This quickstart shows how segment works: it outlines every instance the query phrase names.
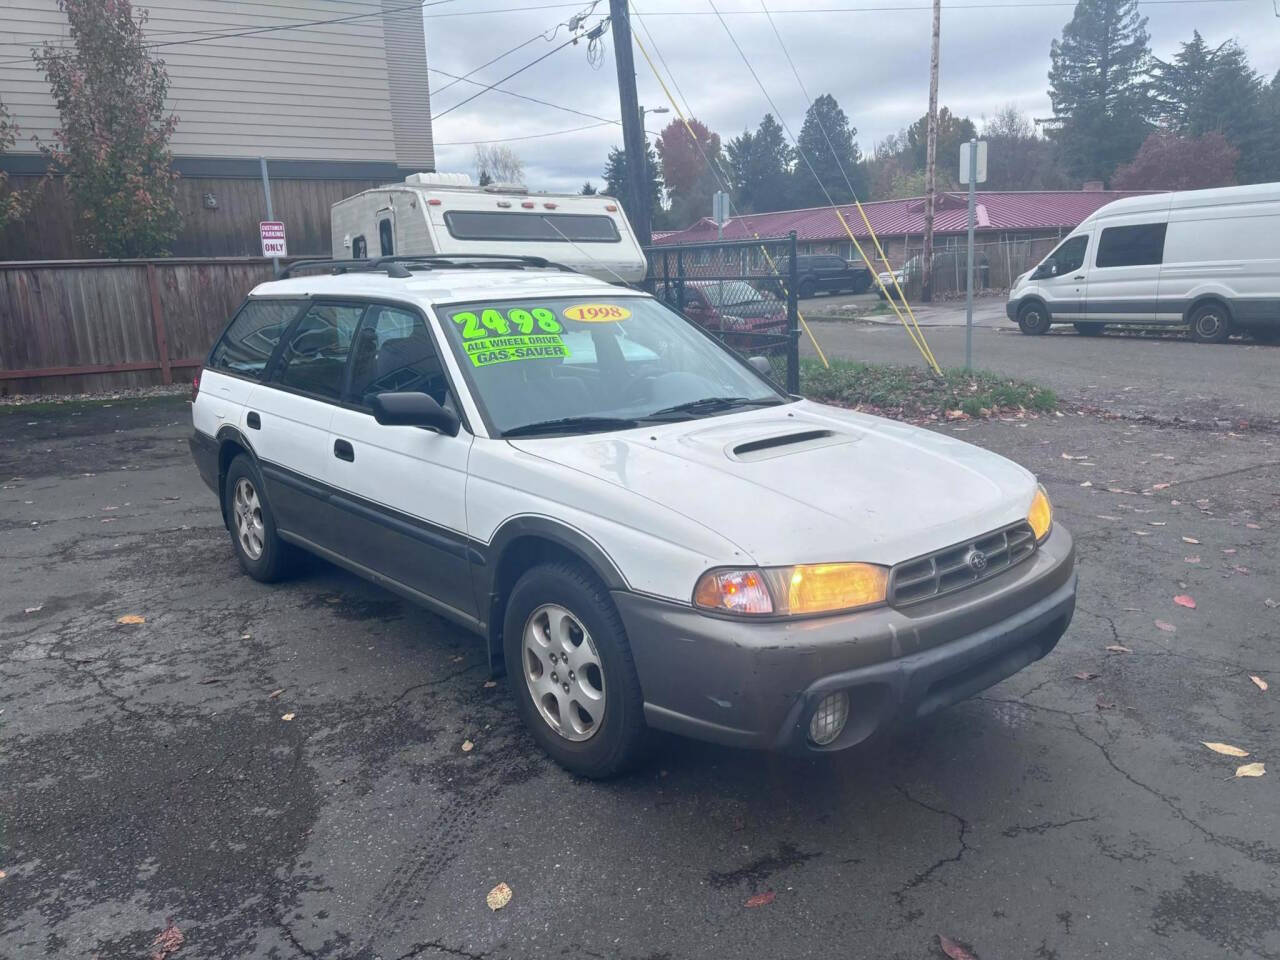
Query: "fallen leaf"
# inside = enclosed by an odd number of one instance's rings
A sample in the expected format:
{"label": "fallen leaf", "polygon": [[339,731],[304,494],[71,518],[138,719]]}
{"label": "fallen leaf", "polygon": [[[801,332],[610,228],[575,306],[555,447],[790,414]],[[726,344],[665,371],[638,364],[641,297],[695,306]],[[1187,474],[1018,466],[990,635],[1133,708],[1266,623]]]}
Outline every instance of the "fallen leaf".
{"label": "fallen leaf", "polygon": [[44,604],[42,604],[30,607],[24,609],[24,614],[30,614],[38,612],[43,609]]}
{"label": "fallen leaf", "polygon": [[243,633],[240,637],[241,641],[246,641],[252,639],[251,634],[247,633]]}
{"label": "fallen leaf", "polygon": [[1177,630],[1176,626],[1166,621],[1157,619],[1153,622],[1157,628],[1168,633],[1175,633]]}
{"label": "fallen leaf", "polygon": [[226,678],[220,677],[210,677],[196,681],[200,685],[207,685],[221,683]]}
{"label": "fallen leaf", "polygon": [[1196,609],[1196,601],[1189,595],[1181,594],[1173,597],[1173,602],[1178,605],[1190,609]]}
{"label": "fallen leaf", "polygon": [[1151,535],[1151,531],[1134,530],[1136,531],[1131,531],[1136,535],[1142,537],[1146,537]]}
{"label": "fallen leaf", "polygon": [[1270,608],[1274,609],[1280,606],[1280,601],[1277,601],[1271,598],[1266,598],[1264,601],[1264,605]]}
{"label": "fallen leaf", "polygon": [[1186,536],[1182,536],[1182,541],[1186,543],[1196,545],[1200,544],[1200,541],[1198,539]]}
{"label": "fallen leaf", "polygon": [[1224,548],[1221,552],[1225,555],[1233,555],[1237,553],[1237,550],[1234,548]]}
{"label": "fallen leaf", "polygon": [[459,655],[451,658],[451,662],[455,663],[463,661],[465,659],[463,655]]}
{"label": "fallen leaf", "polygon": [[1262,777],[1265,773],[1265,764],[1261,762],[1256,762],[1239,766],[1234,775],[1236,778],[1247,777]]}
{"label": "fallen leaf", "polygon": [[184,942],[184,936],[170,918],[165,928],[153,939],[150,960],[164,960],[181,948]]}
{"label": "fallen leaf", "polygon": [[1061,454],[1062,459],[1070,461],[1082,461],[1088,459],[1088,455],[1073,455],[1065,452]]}
{"label": "fallen leaf", "polygon": [[970,950],[953,940],[941,934],[937,934],[940,948],[950,960],[977,960],[977,958]]}
{"label": "fallen leaf", "polygon": [[7,875],[5,871],[4,870],[0,870],[0,880],[1,880],[5,879]]}
{"label": "fallen leaf", "polygon": [[486,895],[486,903],[492,911],[496,911],[506,906],[512,898],[513,892],[511,888],[504,882],[500,882]]}
{"label": "fallen leaf", "polygon": [[296,714],[292,712],[290,712],[281,716],[281,721],[291,721],[295,718]]}
{"label": "fallen leaf", "polygon": [[273,691],[268,695],[268,699],[274,699],[280,696],[284,692],[284,688],[280,688]]}
{"label": "fallen leaf", "polygon": [[129,614],[118,617],[116,622],[119,624],[141,624],[145,622],[145,617],[134,614]]}
{"label": "fallen leaf", "polygon": [[1148,521],[1149,525],[1153,526],[1162,527],[1166,525],[1166,522],[1162,521]]}
{"label": "fallen leaf", "polygon": [[486,680],[483,685],[484,688],[492,688],[497,685],[496,681],[492,680]]}
{"label": "fallen leaf", "polygon": [[1132,653],[1131,649],[1123,645],[1115,644],[1106,646],[1107,651],[1119,653]]}
{"label": "fallen leaf", "polygon": [[1169,488],[1171,485],[1171,483],[1158,483],[1153,485],[1151,489],[1154,490],[1161,490]]}
{"label": "fallen leaf", "polygon": [[467,739],[462,744],[460,749],[464,752],[470,752],[474,748],[474,744],[471,740]]}
{"label": "fallen leaf", "polygon": [[1233,565],[1232,567],[1233,571],[1247,576],[1250,572],[1249,568],[1239,565]]}
{"label": "fallen leaf", "polygon": [[957,409],[947,410],[944,417],[949,421],[967,420],[971,418],[963,410]]}
{"label": "fallen leaf", "polygon": [[1266,692],[1269,686],[1267,682],[1258,676],[1254,675],[1250,675],[1251,680],[1261,691]]}
{"label": "fallen leaf", "polygon": [[1199,563],[1201,558],[1197,555],[1183,557],[1184,561],[1188,563],[1195,564]]}
{"label": "fallen leaf", "polygon": [[1104,701],[1100,694],[1095,701],[1095,705],[1096,709],[1103,710],[1112,709],[1115,707],[1115,703],[1110,701]]}
{"label": "fallen leaf", "polygon": [[1256,530],[1261,529],[1261,525],[1256,523],[1249,522],[1245,524],[1247,528]]}
{"label": "fallen leaf", "polygon": [[1078,680],[1087,681],[1097,678],[1098,674],[1086,671],[1080,671],[1073,674],[1073,677]]}
{"label": "fallen leaf", "polygon": [[1093,485],[1091,481],[1085,481],[1079,484],[1080,487],[1092,487]]}
{"label": "fallen leaf", "polygon": [[1110,521],[1119,521],[1121,518],[1117,516],[1105,515],[1097,515],[1099,519]]}
{"label": "fallen leaf", "polygon": [[1211,750],[1217,753],[1229,756],[1238,757],[1245,757],[1249,756],[1249,752],[1235,746],[1218,742],[1210,742],[1202,741],[1202,744]]}
{"label": "fallen leaf", "polygon": [[745,907],[750,908],[754,908],[772,904],[776,898],[775,891],[769,890],[763,893],[754,895],[747,899],[745,903]]}

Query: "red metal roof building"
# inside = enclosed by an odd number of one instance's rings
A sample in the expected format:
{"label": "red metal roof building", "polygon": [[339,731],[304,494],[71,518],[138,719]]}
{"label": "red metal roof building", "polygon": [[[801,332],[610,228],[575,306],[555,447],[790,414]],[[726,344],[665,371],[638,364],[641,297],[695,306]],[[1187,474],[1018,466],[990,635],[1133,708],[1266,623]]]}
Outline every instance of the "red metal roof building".
{"label": "red metal roof building", "polygon": [[[975,228],[979,242],[1006,240],[1030,240],[1064,235],[1096,210],[1114,200],[1135,195],[1131,192],[1088,189],[1080,191],[984,192],[976,193]],[[782,237],[795,230],[802,252],[837,252],[849,258],[853,253],[844,228],[831,206],[732,217],[723,229],[724,240]],[[862,208],[891,259],[898,260],[908,248],[918,248],[924,229],[924,197],[868,202]],[[967,194],[939,193],[933,229],[941,247],[951,246],[967,233]],[[657,235],[655,243],[663,245],[716,241],[718,228],[710,218],[704,218],[684,230]],[[860,242],[870,236],[856,205],[841,205],[838,210]]]}

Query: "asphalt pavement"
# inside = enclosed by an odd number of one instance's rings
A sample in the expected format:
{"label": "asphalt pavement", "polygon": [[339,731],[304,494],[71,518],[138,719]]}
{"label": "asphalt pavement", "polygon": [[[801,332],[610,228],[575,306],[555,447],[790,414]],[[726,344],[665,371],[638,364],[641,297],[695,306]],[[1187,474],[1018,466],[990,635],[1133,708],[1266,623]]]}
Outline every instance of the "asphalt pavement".
{"label": "asphalt pavement", "polygon": [[[940,933],[987,959],[1280,957],[1280,747],[1278,743],[1280,434],[1260,428],[1179,427],[1082,415],[950,425],[947,429],[1036,469],[1079,546],[1080,596],[1075,620],[1054,654],[998,686],[874,747],[811,763],[662,737],[650,765],[629,778],[599,784],[570,777],[539,753],[514,716],[505,679],[490,687],[481,646],[468,634],[319,560],[288,583],[265,587],[240,574],[213,500],[188,458],[186,405],[162,401],[0,415],[0,957],[339,958],[938,958]],[[1229,405],[1242,348],[1108,341],[1142,397],[1163,395],[1143,358],[1188,355],[1223,367],[1200,381]],[[1059,361],[1103,378],[1094,341],[993,337],[982,356],[1034,347],[1056,358],[1024,373],[1059,377]],[[847,333],[858,355],[891,353],[892,330]],[[484,898],[501,881],[514,891],[509,905],[494,913]],[[1224,742],[1250,752],[1247,761],[1208,751],[1201,741]],[[1262,778],[1232,778],[1238,764],[1266,762]],[[1261,404],[1250,383],[1238,402]]]}

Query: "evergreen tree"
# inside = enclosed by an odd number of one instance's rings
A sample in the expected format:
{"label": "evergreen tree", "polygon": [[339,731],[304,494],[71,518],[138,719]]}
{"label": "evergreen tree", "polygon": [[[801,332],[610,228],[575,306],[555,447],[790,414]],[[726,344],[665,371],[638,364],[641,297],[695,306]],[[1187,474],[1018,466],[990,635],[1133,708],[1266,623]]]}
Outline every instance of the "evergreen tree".
{"label": "evergreen tree", "polygon": [[[955,185],[958,177],[959,151],[961,143],[966,143],[976,136],[976,127],[970,118],[956,116],[944,105],[938,112],[936,140],[936,156],[938,189],[944,189],[943,184]],[[909,127],[906,134],[907,148],[913,159],[915,171],[924,171],[927,158],[927,114],[922,116]]]}
{"label": "evergreen tree", "polygon": [[588,196],[597,194],[597,189],[590,180],[586,180],[582,186],[579,194]]}
{"label": "evergreen tree", "polygon": [[782,127],[771,114],[766,114],[754,134],[748,131],[729,141],[726,147],[727,162],[726,167],[737,206],[748,212],[764,212],[787,209],[790,200],[789,193],[791,170],[794,151],[787,145]]}
{"label": "evergreen tree", "polygon": [[1107,179],[1119,164],[1132,158],[1151,128],[1145,79],[1150,55],[1145,17],[1138,15],[1138,0],[1078,0],[1071,22],[1064,27],[1061,39],[1051,44],[1050,97],[1056,122],[1055,134],[1067,171],[1081,179]]}
{"label": "evergreen tree", "polygon": [[832,95],[824,94],[814,100],[807,111],[797,142],[798,155],[794,165],[792,178],[794,186],[793,203],[800,207],[826,205],[828,195],[837,203],[849,203],[853,198],[849,185],[861,200],[867,194],[866,171],[861,162],[861,156],[855,138],[857,131]]}
{"label": "evergreen tree", "polygon": [[[630,217],[630,202],[628,198],[629,190],[627,184],[627,159],[625,151],[615,147],[610,149],[603,175],[605,181],[602,193],[618,200]],[[665,216],[662,204],[662,182],[653,148],[646,143],[646,150],[649,172],[650,206],[652,227],[657,228],[665,223]]]}

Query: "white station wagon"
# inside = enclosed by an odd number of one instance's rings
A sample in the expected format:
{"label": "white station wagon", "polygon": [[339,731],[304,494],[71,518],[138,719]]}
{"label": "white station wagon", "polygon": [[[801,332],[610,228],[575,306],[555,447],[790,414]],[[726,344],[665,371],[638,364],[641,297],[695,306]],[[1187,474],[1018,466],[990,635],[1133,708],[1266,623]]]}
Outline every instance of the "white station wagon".
{"label": "white station wagon", "polygon": [[998,455],[933,432],[788,396],[757,368],[651,297],[530,258],[423,257],[410,260],[312,264],[329,271],[258,285],[216,343],[196,384],[192,450],[204,480],[217,492],[238,560],[247,574],[265,582],[284,576],[294,550],[305,549],[424,605],[484,637],[495,672],[504,665],[521,716],[539,743],[566,768],[588,776],[611,776],[640,758],[649,728],[735,745],[807,753],[838,750],[978,692],[1049,653],[1068,626],[1076,602],[1073,543],[1031,473]]}

